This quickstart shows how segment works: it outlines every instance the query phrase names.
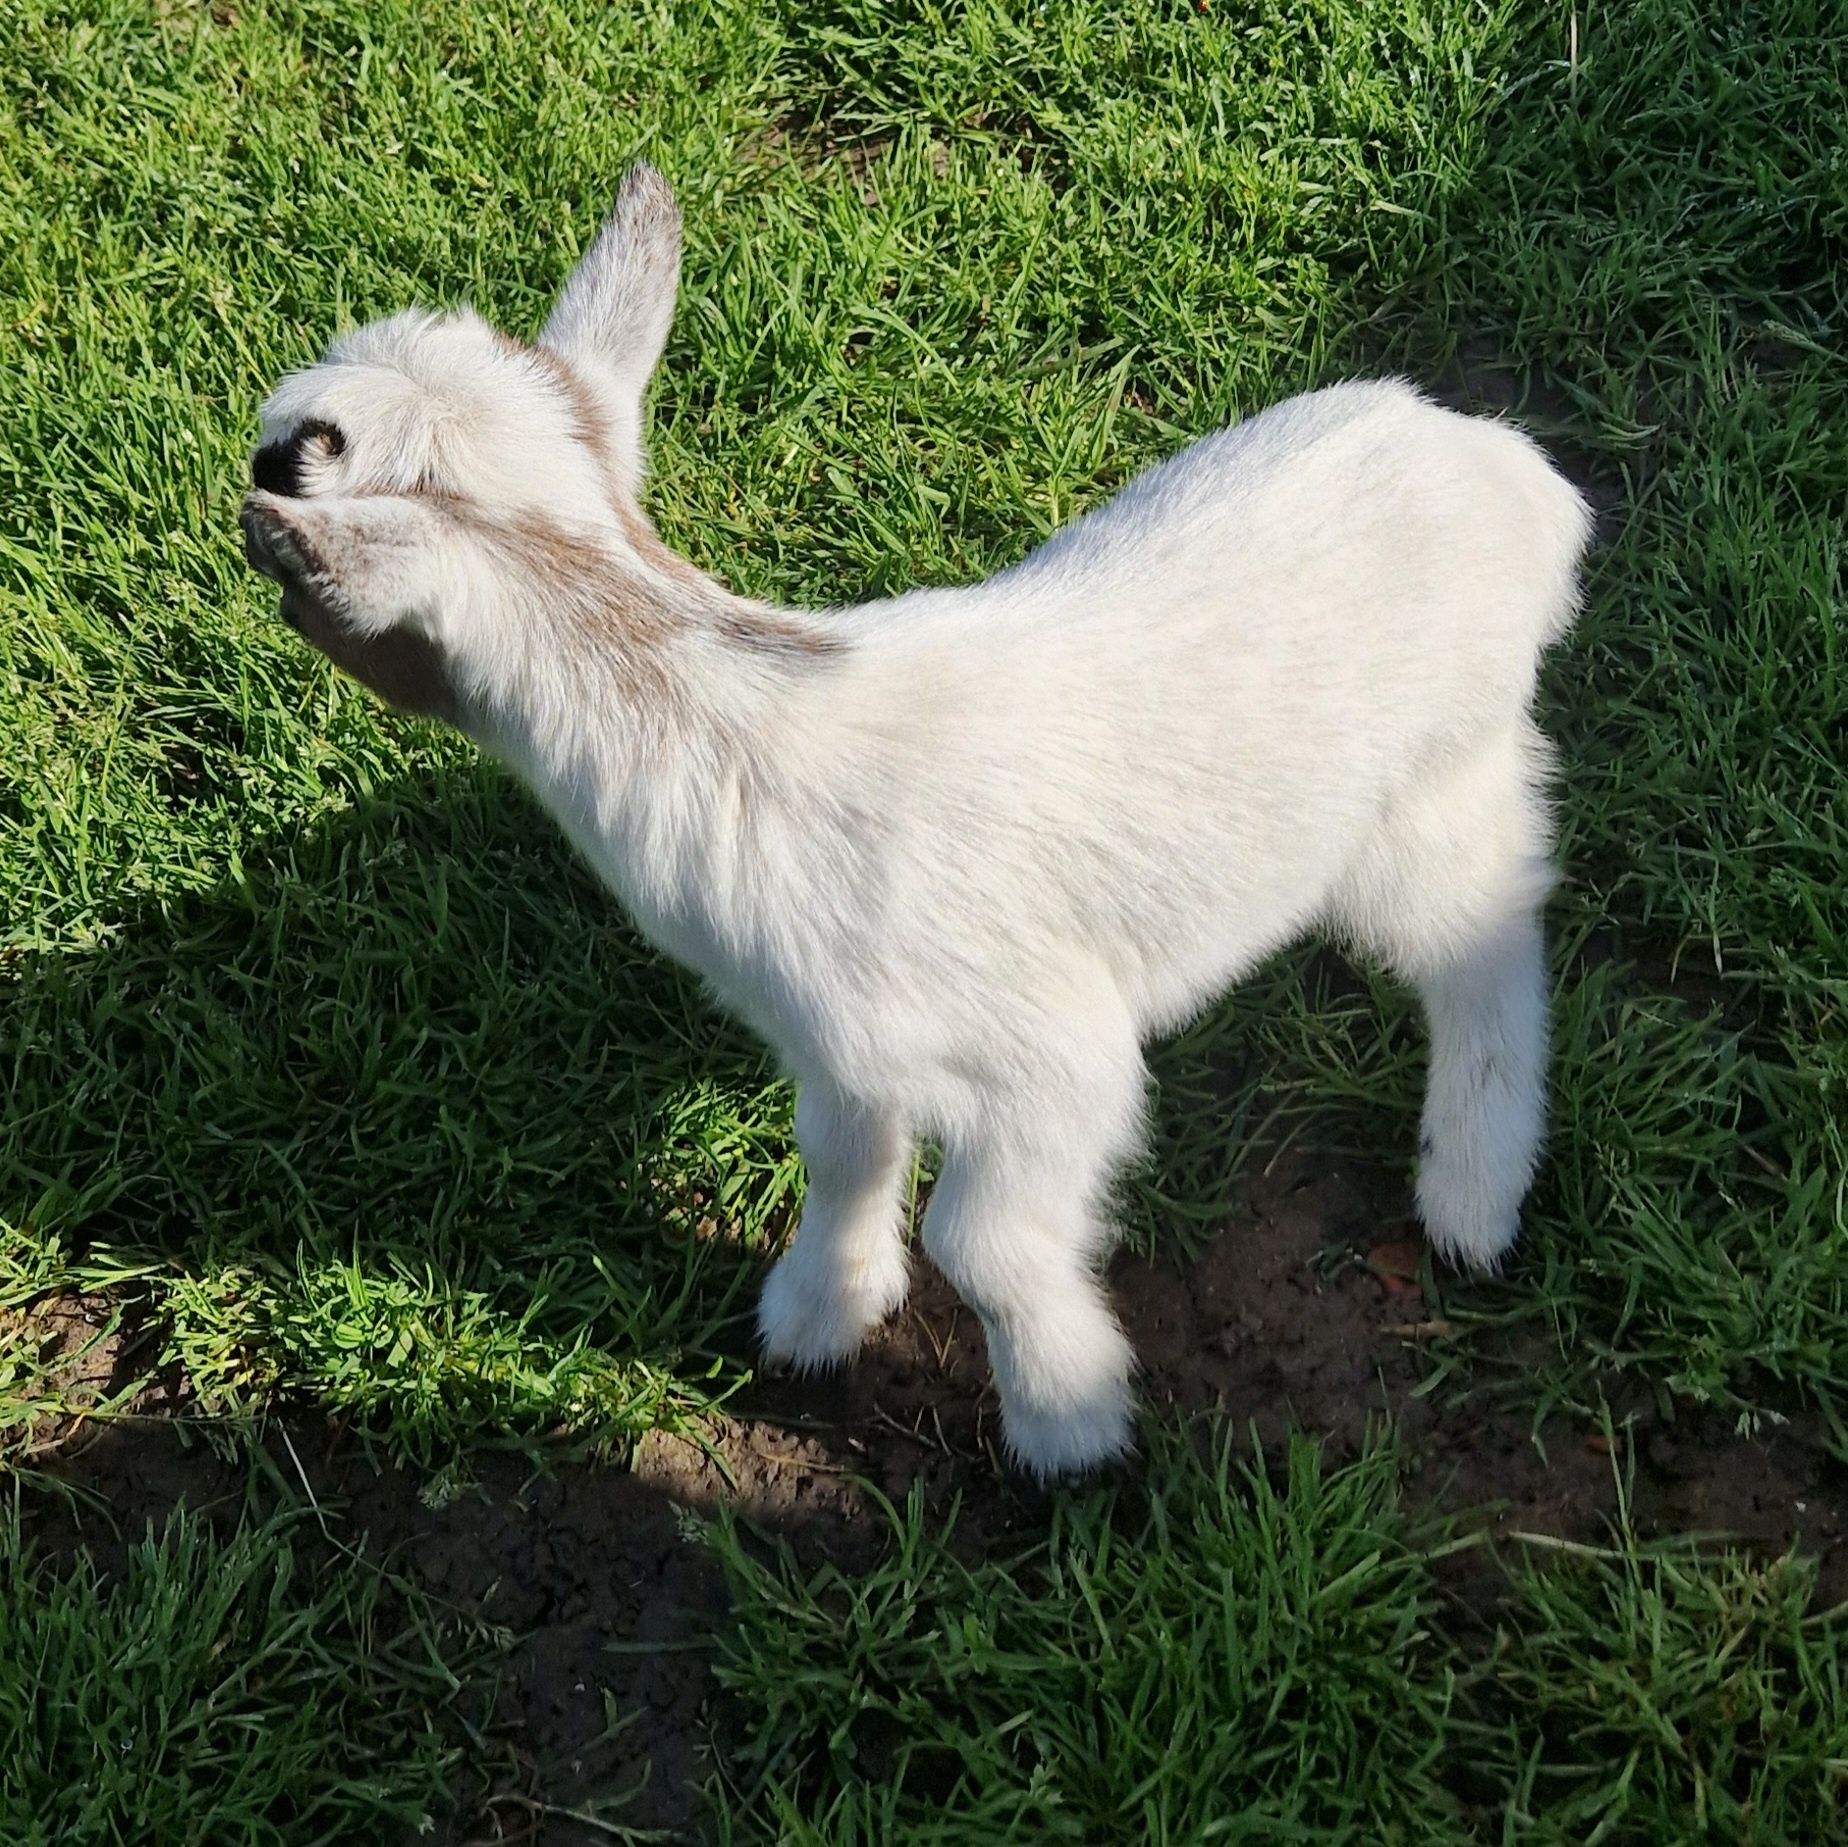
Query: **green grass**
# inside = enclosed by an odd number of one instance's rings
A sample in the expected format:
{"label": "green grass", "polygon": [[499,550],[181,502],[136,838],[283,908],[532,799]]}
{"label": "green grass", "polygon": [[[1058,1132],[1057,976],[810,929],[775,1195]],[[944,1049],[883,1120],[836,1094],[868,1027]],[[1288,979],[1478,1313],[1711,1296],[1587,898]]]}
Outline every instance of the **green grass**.
{"label": "green grass", "polygon": [[1067,1498],[1043,1538],[1008,1555],[966,1554],[912,1502],[890,1512],[887,1553],[870,1571],[809,1570],[727,1526],[717,1540],[737,1598],[735,1625],[722,1633],[719,1681],[751,1717],[747,1742],[720,1765],[731,1838],[819,1844],[1038,1841],[1430,1843],[1807,1843],[1838,1837],[1848,1779],[1848,1611],[1813,1610],[1813,1573],[1795,1558],[1766,1562],[1614,1534],[1612,1546],[1515,1557],[1493,1628],[1446,1597],[1437,1568],[1463,1542],[1401,1506],[1392,1450],[1376,1445],[1358,1463],[1332,1470],[1300,1439],[1277,1476],[1167,1433],[1157,1436],[1147,1488]]}
{"label": "green grass", "polygon": [[427,1826],[459,1779],[463,1741],[448,1711],[464,1690],[446,1656],[468,1669],[482,1658],[482,1643],[415,1593],[358,1558],[311,1562],[297,1547],[302,1535],[288,1518],[242,1523],[228,1537],[183,1514],[128,1548],[121,1564],[106,1574],[85,1559],[56,1570],[21,1546],[16,1508],[0,1516],[0,1836],[14,1847],[184,1847],[208,1841],[254,1846],[404,1839]]}
{"label": "green grass", "polygon": [[[576,7],[347,0],[227,7],[0,3],[0,1317],[59,1287],[96,1291],[189,1373],[210,1413],[348,1410],[401,1454],[444,1460],[476,1443],[562,1432],[609,1449],[722,1398],[746,1364],[739,1310],[799,1188],[784,1093],[760,1051],[642,948],[517,789],[452,738],[385,716],[296,644],[242,565],[234,517],[257,400],[345,319],[460,296],[529,333],[631,156],[646,152],[678,185],[690,232],[682,309],[655,404],[654,505],[667,536],[748,592],[816,603],[987,572],[1193,434],[1345,371],[1392,367],[1510,401],[1598,487],[1606,528],[1581,629],[1548,667],[1543,716],[1562,753],[1555,1137],[1520,1255],[1501,1285],[1444,1285],[1456,1324],[1539,1332],[1539,1370],[1459,1369],[1535,1407],[1633,1385],[1755,1419],[1806,1406],[1848,1455],[1848,943],[1843,564],[1848,518],[1848,161],[1840,119],[1848,46],[1830,0],[1653,1],[1603,8],[1365,0],[1104,6],[1083,0]],[[1221,1220],[1251,1137],[1408,1163],[1423,1052],[1406,998],[1311,951],[1289,954],[1159,1053],[1155,1154],[1128,1189],[1132,1236],[1179,1249]],[[1644,1715],[1541,1673],[1547,1635],[1628,1673],[1627,1570],[1692,1656],[1765,1588],[1743,1565],[1699,1575],[1684,1596],[1659,1562],[1598,1566],[1520,1604],[1507,1685],[1545,1748],[1490,1757],[1512,1816],[1641,1804],[1602,1838],[1638,1838],[1712,1781]],[[0,1351],[0,1454],[27,1455],[61,1379],[19,1340]],[[1385,1718],[1490,1710],[1448,1692],[1452,1646],[1387,1627],[1409,1694]],[[1749,1744],[1758,1818],[1817,1812],[1772,1727]],[[873,1814],[886,1796],[822,1751],[839,1812]],[[1371,1565],[1382,1605],[1411,1553]],[[1352,1523],[1392,1522],[1359,1482]],[[995,1762],[982,1799],[1015,1799]]]}
{"label": "green grass", "polygon": [[763,1835],[835,1841],[1322,1839],[1387,1840],[1410,1817],[1445,1803],[1433,1771],[1452,1702],[1423,1554],[1430,1537],[1401,1527],[1390,1456],[1324,1477],[1311,1444],[1294,1442],[1283,1482],[1219,1456],[1209,1469],[1172,1439],[1157,1449],[1154,1492],[1141,1504],[1103,1492],[1059,1506],[1048,1538],[1017,1555],[967,1565],[925,1520],[918,1497],[893,1517],[890,1556],[874,1571],[803,1576],[785,1551],[764,1562],[734,1529],[721,1540],[739,1612],[724,1640],[720,1681],[762,1719],[726,1772]]}

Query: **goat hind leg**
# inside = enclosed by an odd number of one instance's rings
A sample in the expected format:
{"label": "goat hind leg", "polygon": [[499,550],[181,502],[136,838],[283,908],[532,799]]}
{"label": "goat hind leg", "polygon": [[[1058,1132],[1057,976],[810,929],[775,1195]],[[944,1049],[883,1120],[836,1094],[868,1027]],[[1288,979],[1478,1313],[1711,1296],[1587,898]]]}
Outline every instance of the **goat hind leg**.
{"label": "goat hind leg", "polygon": [[1547,747],[1528,722],[1522,719],[1401,801],[1351,880],[1340,908],[1344,923],[1418,988],[1430,1028],[1430,1057],[1416,1192],[1419,1214],[1437,1251],[1477,1269],[1496,1269],[1517,1238],[1520,1206],[1535,1172],[1543,1138],[1548,1034],[1542,906],[1552,880],[1549,819],[1541,791]]}

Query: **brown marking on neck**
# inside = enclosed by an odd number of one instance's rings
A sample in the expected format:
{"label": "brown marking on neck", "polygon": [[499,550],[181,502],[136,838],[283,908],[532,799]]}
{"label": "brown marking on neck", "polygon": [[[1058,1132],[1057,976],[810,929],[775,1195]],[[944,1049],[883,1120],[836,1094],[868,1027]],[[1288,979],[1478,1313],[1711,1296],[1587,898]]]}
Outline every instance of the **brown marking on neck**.
{"label": "brown marking on neck", "polygon": [[595,456],[604,482],[605,494],[634,553],[648,569],[682,583],[710,587],[712,580],[663,543],[622,477],[609,416],[594,389],[559,352],[542,344],[522,350],[565,399],[571,410],[574,434]]}
{"label": "brown marking on neck", "polygon": [[574,436],[592,453],[625,542],[645,572],[662,581],[660,589],[640,581],[603,550],[541,517],[528,515],[507,522],[487,522],[459,507],[455,510],[502,551],[503,555],[546,585],[556,602],[584,617],[590,630],[634,646],[682,624],[705,627],[738,647],[789,662],[817,661],[842,651],[842,639],[804,620],[737,597],[663,542],[623,479],[609,415],[593,387],[562,354],[543,344],[527,347],[497,332],[502,348],[529,361],[568,404]]}
{"label": "brown marking on neck", "polygon": [[677,633],[704,631],[730,644],[795,665],[839,654],[841,639],[796,617],[735,597],[654,540],[655,548],[679,568],[672,573],[637,572],[615,553],[540,516],[526,515],[500,522],[473,521],[474,529],[521,575],[534,583],[544,604],[576,622],[580,632],[599,641],[620,643],[631,660]]}
{"label": "brown marking on neck", "polygon": [[840,636],[774,609],[737,600],[718,612],[714,627],[725,640],[754,653],[766,655],[795,664],[820,661],[843,653],[845,644]]}

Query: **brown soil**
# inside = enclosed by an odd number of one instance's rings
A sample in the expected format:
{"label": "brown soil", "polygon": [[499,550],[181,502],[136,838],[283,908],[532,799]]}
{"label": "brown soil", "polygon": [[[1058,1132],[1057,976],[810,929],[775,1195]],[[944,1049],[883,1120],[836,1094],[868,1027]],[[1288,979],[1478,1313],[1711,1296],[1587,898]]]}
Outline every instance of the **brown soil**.
{"label": "brown soil", "polygon": [[[577,1843],[609,1838],[564,1811],[634,1789],[621,1821],[677,1835],[692,1826],[709,1680],[705,1640],[724,1616],[718,1571],[683,1532],[684,1513],[730,1502],[810,1555],[852,1567],[880,1542],[861,1478],[893,1494],[919,1483],[935,1507],[959,1496],[958,1534],[971,1547],[1043,1526],[1044,1498],[1003,1470],[979,1330],[938,1278],[925,1272],[907,1309],[849,1374],[825,1381],[764,1380],[699,1445],[662,1434],[646,1440],[628,1471],[573,1463],[547,1467],[497,1452],[475,1459],[473,1483],[446,1506],[427,1505],[427,1482],[371,1462],[362,1444],[329,1428],[272,1433],[265,1444],[278,1469],[439,1597],[505,1625],[518,1635],[485,1772],[495,1793],[449,1833],[449,1842]],[[1145,1398],[1187,1412],[1218,1406],[1273,1441],[1293,1423],[1350,1453],[1373,1417],[1392,1416],[1418,1471],[1413,1491],[1447,1510],[1474,1510],[1500,1536],[1526,1530],[1596,1541],[1615,1512],[1617,1462],[1634,1465],[1633,1519],[1642,1531],[1724,1533],[1771,1550],[1798,1542],[1819,1561],[1825,1598],[1848,1595],[1848,1473],[1801,1418],[1752,1440],[1697,1410],[1617,1405],[1634,1456],[1615,1458],[1599,1430],[1558,1418],[1536,1434],[1530,1415],[1418,1393],[1432,1347],[1466,1337],[1419,1288],[1420,1258],[1392,1186],[1358,1170],[1292,1159],[1251,1183],[1247,1210],[1186,1268],[1122,1259],[1112,1283],[1145,1368]],[[157,1414],[72,1431],[37,1465],[101,1496],[120,1532],[133,1536],[177,1504],[234,1510],[249,1476]],[[50,1496],[32,1496],[40,1541],[56,1554],[80,1545],[105,1555],[116,1542],[94,1519]],[[1494,1567],[1477,1551],[1451,1582],[1465,1599],[1492,1596]],[[1517,1367],[1528,1357],[1502,1336],[1481,1358]],[[605,1693],[628,1722],[609,1738]]]}
{"label": "brown soil", "polygon": [[36,1411],[24,1455],[16,1458],[0,1445],[0,1467],[13,1460],[29,1461],[39,1453],[54,1454],[74,1437],[88,1417],[116,1409],[143,1395],[137,1361],[143,1346],[138,1329],[124,1326],[122,1315],[105,1302],[56,1293],[19,1308],[0,1308],[0,1354],[21,1353],[33,1362]]}

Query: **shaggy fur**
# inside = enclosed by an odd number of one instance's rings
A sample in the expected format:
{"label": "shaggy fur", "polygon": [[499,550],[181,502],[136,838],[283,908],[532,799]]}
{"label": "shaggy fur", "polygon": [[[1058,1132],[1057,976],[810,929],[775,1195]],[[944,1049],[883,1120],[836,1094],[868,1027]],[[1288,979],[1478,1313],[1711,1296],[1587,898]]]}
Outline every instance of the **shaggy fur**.
{"label": "shaggy fur", "polygon": [[1130,1443],[1132,1356],[1100,1283],[1109,1181],[1143,1133],[1145,1039],[1182,1023],[1272,951],[1313,929],[1341,933],[1416,984],[1432,1026],[1417,1205],[1440,1252],[1488,1268],[1509,1249],[1542,1136],[1546,1026],[1540,908],[1551,878],[1545,747],[1528,716],[1540,652],[1570,624],[1589,519],[1580,497],[1515,429],[1442,411],[1399,382],[1348,384],[1293,400],[1195,444],[986,584],[814,615],[739,600],[663,547],[641,509],[643,395],[668,333],[678,272],[679,219],[663,181],[639,168],[531,349],[466,314],[407,313],[336,338],[322,362],[285,380],[264,408],[259,480],[243,513],[250,560],[284,585],[284,613],[341,666],[394,702],[448,717],[515,766],[657,945],[689,964],[776,1049],[799,1088],[796,1130],[810,1179],[799,1233],[764,1285],[759,1328],[769,1355],[805,1368],[845,1362],[907,1292],[902,1196],[914,1136],[937,1136],[945,1154],[921,1241],[984,1322],[1012,1452],[1043,1476],[1088,1468]]}

